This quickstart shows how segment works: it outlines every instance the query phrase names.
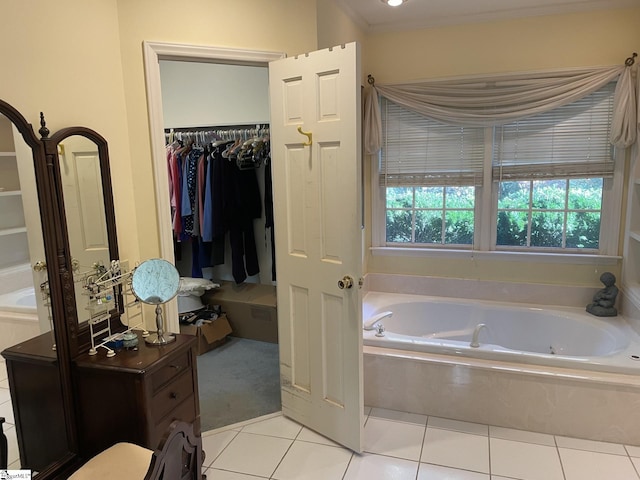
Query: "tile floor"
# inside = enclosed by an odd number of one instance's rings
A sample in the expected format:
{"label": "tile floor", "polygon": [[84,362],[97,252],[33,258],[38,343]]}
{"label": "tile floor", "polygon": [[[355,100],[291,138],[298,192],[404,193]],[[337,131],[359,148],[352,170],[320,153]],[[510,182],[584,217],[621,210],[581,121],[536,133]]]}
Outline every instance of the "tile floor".
{"label": "tile floor", "polygon": [[[555,436],[367,407],[364,431],[364,454],[355,454],[279,414],[275,414],[208,432],[203,433],[203,446],[206,456],[203,469],[210,480],[252,480],[263,479],[286,480],[573,480],[640,480],[640,447]],[[15,428],[4,362],[0,358],[0,417],[7,419],[4,428],[9,444],[9,469],[19,469]]]}

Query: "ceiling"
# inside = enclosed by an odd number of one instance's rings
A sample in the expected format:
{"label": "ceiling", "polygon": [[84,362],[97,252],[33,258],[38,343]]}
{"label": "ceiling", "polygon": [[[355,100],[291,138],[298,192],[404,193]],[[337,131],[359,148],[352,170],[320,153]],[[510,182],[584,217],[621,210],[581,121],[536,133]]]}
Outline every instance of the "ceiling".
{"label": "ceiling", "polygon": [[502,19],[568,13],[640,6],[640,0],[408,0],[403,6],[391,7],[378,0],[335,0],[365,32],[408,30],[447,25],[482,22]]}

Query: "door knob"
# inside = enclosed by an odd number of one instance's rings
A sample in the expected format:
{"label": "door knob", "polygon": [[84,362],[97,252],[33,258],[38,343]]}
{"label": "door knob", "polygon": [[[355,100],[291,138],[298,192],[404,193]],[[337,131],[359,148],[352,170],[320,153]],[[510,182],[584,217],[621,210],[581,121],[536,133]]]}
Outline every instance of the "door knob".
{"label": "door knob", "polygon": [[354,282],[353,278],[347,275],[342,278],[342,279],[338,281],[338,287],[341,289],[348,289],[352,288]]}
{"label": "door knob", "polygon": [[47,269],[46,262],[44,261],[37,261],[33,266],[33,270],[37,272],[41,272],[46,270]]}

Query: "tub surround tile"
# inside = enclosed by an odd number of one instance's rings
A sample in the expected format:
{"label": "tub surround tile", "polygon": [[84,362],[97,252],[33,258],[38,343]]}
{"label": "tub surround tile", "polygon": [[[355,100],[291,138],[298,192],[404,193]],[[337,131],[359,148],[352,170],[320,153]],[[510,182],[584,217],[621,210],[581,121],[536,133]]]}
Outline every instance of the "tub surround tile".
{"label": "tub surround tile", "polygon": [[464,292],[464,298],[521,303],[528,303],[582,307],[591,302],[594,293],[601,287],[555,285],[549,284],[502,282],[498,281],[406,275],[370,273],[366,275],[366,283],[367,291],[373,291],[449,297],[460,297],[459,292]]}
{"label": "tub surround tile", "polygon": [[553,435],[520,430],[493,426],[489,426],[489,436],[493,438],[500,438],[506,440],[517,441],[555,447],[556,445],[555,439]]}
{"label": "tub surround tile", "polygon": [[384,355],[364,353],[364,385],[365,403],[373,406],[513,429],[608,442],[617,442],[640,446],[640,387],[605,384],[569,378],[552,377],[543,373],[524,375],[520,373],[460,364],[443,364],[426,356],[407,359]]}
{"label": "tub surround tile", "polygon": [[623,445],[605,442],[601,442],[589,440],[568,437],[556,436],[557,447],[561,447],[579,450],[585,450],[593,452],[605,453],[609,454],[622,455],[626,456],[628,454]]}
{"label": "tub surround tile", "polygon": [[488,436],[488,427],[485,425],[443,418],[432,416],[428,418],[428,427],[450,430],[478,435]]}
{"label": "tub surround tile", "polygon": [[563,472],[557,449],[553,447],[496,438],[491,438],[490,441],[492,474],[521,479],[532,480],[564,480]]}
{"label": "tub surround tile", "polygon": [[360,455],[354,454],[347,470],[344,480],[415,480],[418,469],[418,462],[403,459],[367,454]]}
{"label": "tub surround tile", "polygon": [[427,426],[420,462],[484,473],[489,473],[489,443],[486,435],[476,435],[449,430],[434,428]]}
{"label": "tub surround tile", "polygon": [[346,449],[317,444],[302,442],[295,442],[288,451],[278,466],[272,478],[279,480],[342,480],[352,455],[351,451]]}
{"label": "tub surround tile", "polygon": [[274,437],[240,432],[221,453],[211,465],[214,469],[228,470],[240,473],[265,477],[270,477],[293,442],[293,440]]}
{"label": "tub surround tile", "polygon": [[368,418],[376,418],[418,425],[425,426],[427,423],[427,416],[425,415],[415,414],[399,411],[377,408],[373,408]]}
{"label": "tub surround tile", "polygon": [[410,460],[419,461],[425,429],[423,426],[396,422],[374,418],[369,418],[364,428],[364,445],[363,450],[367,453],[372,453]]}
{"label": "tub surround tile", "polygon": [[630,458],[626,456],[590,452],[565,448],[558,448],[560,455],[565,475],[566,480],[637,480],[640,478]]}

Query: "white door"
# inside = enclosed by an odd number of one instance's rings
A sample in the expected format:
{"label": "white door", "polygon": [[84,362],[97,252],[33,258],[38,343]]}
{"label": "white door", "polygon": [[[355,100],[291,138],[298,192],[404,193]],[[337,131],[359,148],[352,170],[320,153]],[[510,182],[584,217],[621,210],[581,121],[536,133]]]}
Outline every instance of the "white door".
{"label": "white door", "polygon": [[[361,192],[361,120],[359,48],[354,42],[345,46],[270,62],[271,133],[276,249],[278,312],[282,405],[284,415],[357,452],[361,451],[363,408],[361,297],[358,282],[362,275]],[[311,135],[308,139],[300,130]]]}
{"label": "white door", "polygon": [[[94,263],[100,263],[108,268],[110,261],[110,254],[103,198],[101,168],[97,144],[79,134],[65,138],[58,147],[65,211],[71,255],[77,266],[77,272],[92,272]],[[79,322],[89,319],[89,313],[86,309],[87,300],[80,285],[76,284],[77,311]]]}

